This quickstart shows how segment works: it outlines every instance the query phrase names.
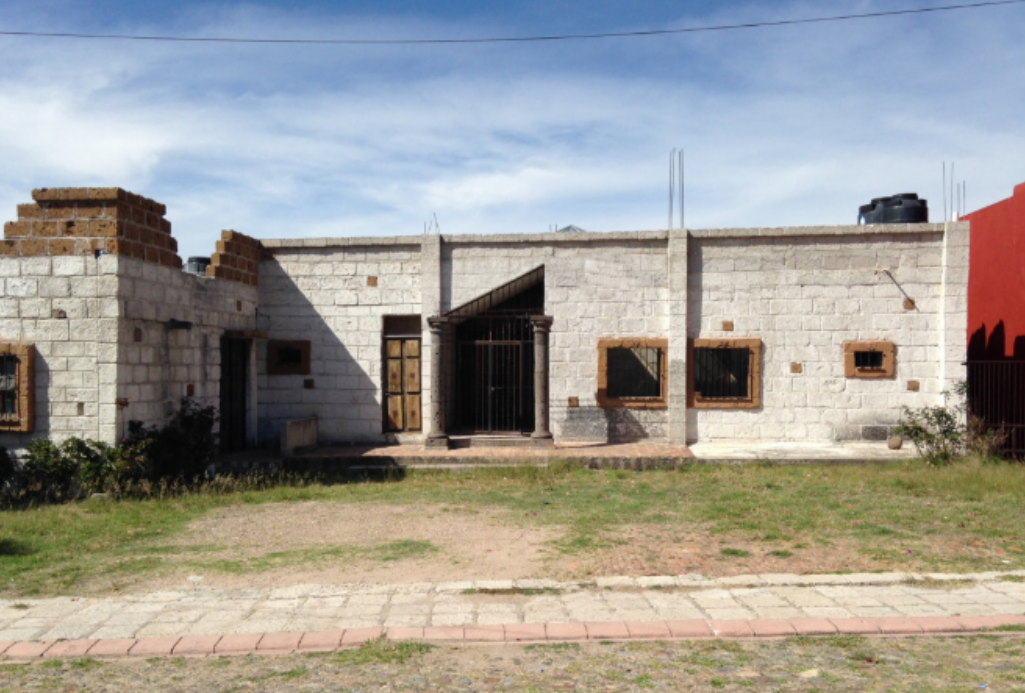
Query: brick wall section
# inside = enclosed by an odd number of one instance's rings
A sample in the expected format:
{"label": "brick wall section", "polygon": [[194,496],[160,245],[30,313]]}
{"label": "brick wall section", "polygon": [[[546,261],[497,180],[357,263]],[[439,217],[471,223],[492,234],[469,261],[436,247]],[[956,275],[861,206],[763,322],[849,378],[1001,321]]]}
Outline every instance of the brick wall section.
{"label": "brick wall section", "polygon": [[[165,423],[192,386],[193,398],[202,406],[219,406],[221,354],[220,339],[225,331],[243,332],[254,329],[257,304],[257,288],[233,282],[219,281],[132,259],[121,259],[118,288],[122,311],[118,326],[118,359],[116,369],[117,397],[130,401],[128,408],[118,413],[111,407],[110,416],[118,414],[120,426],[127,420],[138,420],[152,426]],[[192,323],[191,329],[167,330],[170,320]]]}
{"label": "brick wall section", "polygon": [[[58,442],[74,435],[113,442],[118,431],[112,409],[117,394],[116,383],[117,345],[120,308],[118,296],[119,256],[107,255],[96,258],[91,256],[25,257],[0,257],[0,342],[19,342],[33,346],[35,361],[35,426],[31,432],[0,431],[0,445],[14,451],[23,450],[33,437],[48,437]],[[109,404],[110,412],[100,404]]]}
{"label": "brick wall section", "polygon": [[[554,317],[549,339],[550,349],[549,388],[552,432],[561,440],[586,441],[614,441],[643,440],[663,443],[667,438],[667,410],[609,409],[598,406],[598,340],[604,338],[665,338],[668,332],[667,238],[665,232],[620,232],[588,234],[559,233],[534,235],[442,236],[442,310],[452,309],[542,264],[545,268],[545,313]],[[568,407],[570,397],[577,398],[579,407]]]}
{"label": "brick wall section", "polygon": [[18,205],[18,221],[5,223],[4,240],[0,242],[0,256],[19,257],[58,256],[95,256],[98,252],[135,258],[173,268],[181,268],[182,262],[177,253],[177,242],[171,235],[171,223],[164,218],[166,207],[162,204],[119,188],[45,188],[32,191],[33,203]]}
{"label": "brick wall section", "polygon": [[[906,227],[848,227],[790,230],[704,230],[691,232],[688,277],[688,336],[693,339],[757,338],[763,340],[762,407],[751,410],[691,410],[690,439],[704,441],[720,439],[805,440],[884,440],[898,423],[902,406],[917,407],[942,403],[942,327],[944,316],[943,227],[937,224]],[[844,372],[844,342],[882,340],[896,345],[896,370],[893,378],[870,380],[847,378]],[[920,380],[921,391],[909,391],[908,380]],[[913,310],[903,306],[906,296],[916,301]],[[791,363],[802,365],[799,374],[791,371]],[[957,329],[964,334],[963,318]]]}
{"label": "brick wall section", "polygon": [[[261,265],[262,280],[259,286],[259,330],[268,332],[271,340],[303,339],[311,341],[310,375],[268,375],[266,365],[267,342],[258,342],[259,434],[262,441],[277,441],[283,421],[317,416],[320,442],[386,442],[381,394],[382,329],[384,315],[415,315],[421,312],[421,236],[387,238],[337,239],[337,245],[328,246],[324,238],[265,242],[267,253]],[[314,381],[313,389],[304,388],[306,378]]]}
{"label": "brick wall section", "polygon": [[221,240],[216,243],[217,251],[211,257],[211,263],[206,269],[208,277],[221,278],[252,286],[258,286],[258,268],[261,252],[261,246],[258,240],[232,230],[224,230]]}

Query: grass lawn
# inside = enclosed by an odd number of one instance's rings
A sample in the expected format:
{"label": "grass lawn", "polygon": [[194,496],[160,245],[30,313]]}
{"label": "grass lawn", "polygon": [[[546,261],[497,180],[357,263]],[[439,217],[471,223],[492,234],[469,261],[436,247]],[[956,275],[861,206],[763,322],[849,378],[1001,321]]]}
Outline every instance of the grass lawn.
{"label": "grass lawn", "polygon": [[[745,560],[745,555],[768,555],[782,561],[795,560],[805,552],[842,545],[878,563],[878,569],[934,570],[954,572],[1022,568],[1025,545],[1025,466],[984,464],[968,461],[934,469],[915,461],[868,467],[852,466],[824,467],[755,465],[734,467],[691,466],[677,471],[596,471],[565,467],[469,470],[464,472],[415,471],[399,482],[285,485],[266,490],[192,494],[172,499],[116,502],[96,501],[0,512],[0,592],[6,596],[72,594],[82,581],[99,576],[130,584],[134,577],[163,569],[170,556],[193,553],[198,566],[209,547],[174,545],[190,521],[216,507],[312,500],[339,503],[439,504],[503,510],[510,523],[557,526],[565,531],[554,547],[563,554],[590,555],[622,544],[625,528],[647,528],[670,539],[677,533],[703,532],[740,547],[722,550],[720,560]],[[306,560],[394,560],[431,553],[432,547],[392,543],[370,550],[341,545],[326,552],[286,552],[262,557],[245,566],[226,566],[228,570],[259,570]]]}

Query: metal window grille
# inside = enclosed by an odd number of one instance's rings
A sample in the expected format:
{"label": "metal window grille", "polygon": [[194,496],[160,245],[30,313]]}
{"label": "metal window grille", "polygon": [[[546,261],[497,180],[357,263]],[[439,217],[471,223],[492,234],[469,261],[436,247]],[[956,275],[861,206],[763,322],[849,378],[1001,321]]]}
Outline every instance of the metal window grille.
{"label": "metal window grille", "polygon": [[18,358],[10,355],[0,356],[0,419],[5,420],[18,419]]}
{"label": "metal window grille", "polygon": [[855,351],[854,357],[855,363],[855,367],[861,369],[881,369],[883,366],[883,353],[879,351]]}
{"label": "metal window grille", "polygon": [[751,353],[750,348],[722,348],[700,347],[693,350],[694,366],[694,391],[706,399],[745,398],[750,396],[749,380]]}
{"label": "metal window grille", "polygon": [[290,366],[296,366],[302,364],[302,354],[300,349],[289,347],[282,347],[277,350],[277,363],[281,365]]}
{"label": "metal window grille", "polygon": [[970,413],[981,419],[987,427],[1002,431],[1004,435],[1003,453],[1010,457],[1025,459],[1025,398],[1021,397],[1025,389],[1025,361],[970,361],[967,365],[968,403]]}
{"label": "metal window grille", "polygon": [[619,347],[607,349],[607,396],[614,398],[638,398],[649,397],[656,398],[662,396],[661,388],[662,350],[656,347],[642,347],[628,348]]}

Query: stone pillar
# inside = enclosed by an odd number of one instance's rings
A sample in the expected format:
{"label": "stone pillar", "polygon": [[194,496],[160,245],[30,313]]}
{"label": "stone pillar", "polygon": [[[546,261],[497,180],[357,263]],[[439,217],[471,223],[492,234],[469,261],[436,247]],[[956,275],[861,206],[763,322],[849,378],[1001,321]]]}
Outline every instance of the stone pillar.
{"label": "stone pillar", "polygon": [[696,420],[698,411],[687,411],[688,305],[689,241],[687,229],[671,229],[669,233],[667,264],[668,268],[668,311],[669,325],[668,364],[669,370],[668,395],[669,443],[676,445],[684,445],[697,439]]}
{"label": "stone pillar", "polygon": [[551,444],[554,439],[549,429],[550,425],[549,416],[549,333],[553,318],[549,316],[532,316],[531,321],[534,332],[534,345],[535,353],[534,364],[535,430],[531,437],[540,444]]}
{"label": "stone pillar", "polygon": [[430,332],[430,363],[431,367],[430,384],[430,414],[428,434],[425,440],[425,446],[432,448],[448,448],[449,441],[445,428],[445,413],[443,391],[442,366],[443,358],[443,331],[448,319],[443,317],[435,316],[427,319]]}

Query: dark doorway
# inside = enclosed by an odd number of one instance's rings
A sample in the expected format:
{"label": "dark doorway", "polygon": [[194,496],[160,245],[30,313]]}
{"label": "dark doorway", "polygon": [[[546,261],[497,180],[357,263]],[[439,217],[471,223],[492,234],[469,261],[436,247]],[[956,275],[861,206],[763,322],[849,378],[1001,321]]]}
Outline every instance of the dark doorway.
{"label": "dark doorway", "polygon": [[220,420],[220,447],[223,452],[242,450],[246,448],[246,398],[249,362],[250,340],[221,337]]}
{"label": "dark doorway", "polygon": [[530,316],[544,314],[544,286],[542,272],[541,280],[457,323],[455,329],[455,426],[457,430],[474,433],[516,433],[532,431],[534,427],[534,338]]}

